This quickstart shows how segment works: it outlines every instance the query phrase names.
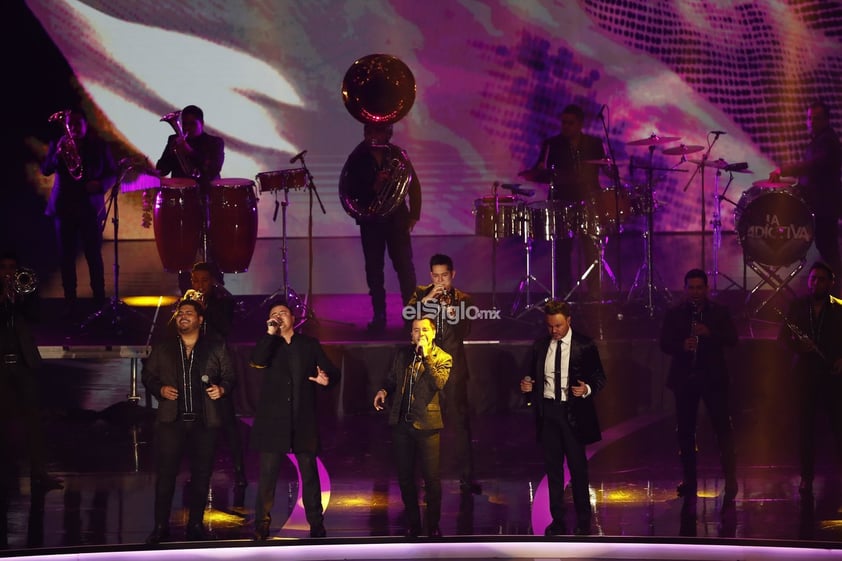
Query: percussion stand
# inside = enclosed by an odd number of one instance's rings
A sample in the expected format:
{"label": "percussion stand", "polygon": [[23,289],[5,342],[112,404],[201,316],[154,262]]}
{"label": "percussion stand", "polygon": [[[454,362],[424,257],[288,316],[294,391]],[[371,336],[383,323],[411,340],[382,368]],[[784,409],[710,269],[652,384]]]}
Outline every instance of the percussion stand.
{"label": "percussion stand", "polygon": [[[668,289],[656,285],[656,282],[661,282],[660,277],[653,267],[652,248],[652,240],[654,228],[654,180],[653,173],[655,169],[653,163],[655,145],[649,145],[649,164],[647,168],[647,194],[648,200],[646,212],[647,222],[646,230],[643,235],[644,239],[644,249],[645,257],[644,262],[637,271],[634,281],[628,295],[628,303],[634,299],[635,292],[641,288],[641,277],[645,274],[646,284],[646,309],[648,310],[650,319],[654,317],[655,311],[655,296],[656,292],[662,295],[666,303],[671,303],[672,297]],[[670,168],[663,171],[677,171]]]}
{"label": "percussion stand", "polygon": [[[128,171],[132,169],[132,165],[126,165],[121,168],[120,174],[111,189],[109,195],[109,205],[112,210],[113,238],[113,272],[114,286],[113,295],[100,310],[90,315],[80,326],[81,330],[85,331],[94,323],[98,321],[107,320],[109,325],[113,332],[119,335],[123,335],[123,327],[120,321],[131,314],[135,319],[144,322],[149,321],[142,314],[125,304],[119,297],[119,214],[118,197],[120,189]],[[104,220],[100,229],[106,228]]]}
{"label": "percussion stand", "polygon": [[772,300],[781,290],[786,289],[790,294],[794,299],[798,296],[789,284],[802,269],[806,263],[806,259],[802,258],[792,270],[785,276],[778,274],[784,266],[774,266],[761,264],[751,260],[746,260],[746,265],[754,271],[761,279],[746,296],[745,303],[747,306],[754,295],[764,284],[768,284],[773,289],[772,293],[755,308],[751,312],[752,316],[757,316]]}
{"label": "percussion stand", "polygon": [[712,282],[712,296],[718,294],[717,281],[719,276],[724,277],[730,283],[726,286],[725,290],[733,286],[744,290],[744,287],[726,275],[719,272],[718,256],[722,241],[721,206],[721,200],[728,200],[725,195],[733,180],[733,173],[730,173],[729,180],[723,191],[722,195],[719,195],[719,186],[722,170],[717,168],[714,185],[714,206],[711,224],[713,229],[713,248],[712,257],[713,261]]}
{"label": "percussion stand", "polygon": [[546,298],[539,303],[531,304],[531,285],[534,283],[539,286],[546,292],[550,292],[551,298],[555,298],[556,242],[556,237],[553,231],[550,236],[551,240],[551,290],[548,291],[546,287],[537,280],[531,273],[531,257],[533,242],[534,241],[528,228],[524,228],[524,245],[526,253],[525,268],[525,275],[520,282],[517,291],[511,310],[511,316],[518,318],[533,309],[542,305],[548,301]]}
{"label": "percussion stand", "polygon": [[605,251],[607,243],[607,237],[600,234],[587,234],[591,241],[597,246],[598,252],[595,260],[589,266],[568,293],[564,296],[563,300],[568,301],[571,296],[582,284],[596,268],[599,277],[600,295],[600,304],[610,303],[604,299],[604,289],[605,273],[609,277],[613,285],[617,288],[617,281],[613,272],[605,259]]}

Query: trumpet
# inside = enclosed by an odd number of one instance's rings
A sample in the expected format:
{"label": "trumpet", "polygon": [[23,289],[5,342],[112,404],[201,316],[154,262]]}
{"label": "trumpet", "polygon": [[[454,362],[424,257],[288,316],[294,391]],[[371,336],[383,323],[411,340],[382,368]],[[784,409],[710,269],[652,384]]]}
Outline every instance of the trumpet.
{"label": "trumpet", "polygon": [[59,143],[58,153],[63,160],[68,171],[73,178],[78,181],[83,177],[83,166],[81,156],[76,142],[71,131],[69,122],[71,115],[71,110],[63,110],[53,113],[49,118],[49,122],[53,122],[62,121],[66,134],[66,140]]}
{"label": "trumpet", "polygon": [[[162,122],[166,122],[171,126],[178,137],[183,140],[186,138],[180,123],[181,110],[176,110],[162,116],[160,120]],[[173,148],[173,149],[183,172],[196,180],[200,174],[198,169],[190,164],[182,154],[177,149]]]}
{"label": "trumpet", "polygon": [[19,296],[27,295],[32,293],[38,288],[38,279],[34,270],[24,267],[19,267],[14,274],[4,277],[4,290],[9,291]]}

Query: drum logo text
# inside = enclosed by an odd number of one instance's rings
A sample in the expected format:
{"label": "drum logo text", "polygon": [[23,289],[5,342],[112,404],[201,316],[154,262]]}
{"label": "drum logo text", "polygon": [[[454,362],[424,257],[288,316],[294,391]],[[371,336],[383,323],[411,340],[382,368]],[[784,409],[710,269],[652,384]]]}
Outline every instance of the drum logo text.
{"label": "drum logo text", "polygon": [[752,225],[747,228],[746,236],[751,239],[778,240],[801,240],[809,243],[812,239],[810,230],[805,226],[791,223],[786,225],[782,225],[780,220],[776,214],[766,214],[766,224]]}

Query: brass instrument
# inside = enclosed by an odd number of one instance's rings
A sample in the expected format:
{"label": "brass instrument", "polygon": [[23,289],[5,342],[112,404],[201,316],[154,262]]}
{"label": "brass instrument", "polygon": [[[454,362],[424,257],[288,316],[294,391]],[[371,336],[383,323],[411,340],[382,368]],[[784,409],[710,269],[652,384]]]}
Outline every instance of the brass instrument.
{"label": "brass instrument", "polygon": [[183,300],[192,300],[198,302],[203,308],[205,305],[205,297],[203,293],[197,290],[191,288],[186,291],[182,299]]}
{"label": "brass instrument", "polygon": [[698,356],[700,337],[693,334],[697,324],[701,322],[702,318],[702,312],[701,307],[694,302],[691,302],[691,316],[690,335],[694,337],[695,341],[695,345],[692,353],[691,368],[695,368],[698,364]]}
{"label": "brass instrument", "polygon": [[[356,60],[345,74],[342,85],[342,97],[346,108],[351,115],[364,124],[387,125],[395,123],[406,115],[414,103],[416,90],[414,77],[408,67],[399,59],[390,55],[372,54]],[[412,167],[405,152],[391,144],[377,145],[373,147],[387,149],[386,163],[383,168],[389,177],[374,198],[362,197],[351,193],[343,178],[340,179],[339,194],[343,208],[352,218],[359,219],[388,216],[403,204],[409,185],[413,178]]]}
{"label": "brass instrument", "polygon": [[81,180],[84,171],[81,156],[76,142],[70,128],[70,124],[71,110],[64,110],[53,113],[49,118],[49,122],[53,122],[62,121],[65,131],[65,141],[59,141],[58,152],[71,176],[76,180]]}
{"label": "brass instrument", "polygon": [[[160,120],[162,122],[167,122],[173,129],[176,134],[180,139],[185,140],[186,138],[181,125],[180,120],[181,110],[176,110],[162,116]],[[173,148],[174,151],[182,171],[190,177],[198,178],[200,174],[198,169],[192,166],[177,149]]]}
{"label": "brass instrument", "polygon": [[777,307],[773,306],[772,308],[781,318],[786,326],[799,342],[806,344],[812,352],[814,352],[821,358],[826,361],[828,360],[818,347],[816,343],[810,336],[805,333],[787,318]]}
{"label": "brass instrument", "polygon": [[9,275],[3,278],[4,282],[4,289],[10,297],[10,292],[16,295],[21,296],[30,294],[36,290],[38,286],[38,279],[34,270],[24,267],[18,267],[14,275]]}

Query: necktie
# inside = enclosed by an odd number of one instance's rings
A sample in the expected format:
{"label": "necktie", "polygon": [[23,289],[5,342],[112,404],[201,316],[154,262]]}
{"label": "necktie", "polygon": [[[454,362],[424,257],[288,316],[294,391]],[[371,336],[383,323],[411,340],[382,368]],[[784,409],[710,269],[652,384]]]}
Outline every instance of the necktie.
{"label": "necktie", "polygon": [[555,398],[556,401],[561,401],[561,369],[562,341],[558,339],[556,347],[554,363]]}

